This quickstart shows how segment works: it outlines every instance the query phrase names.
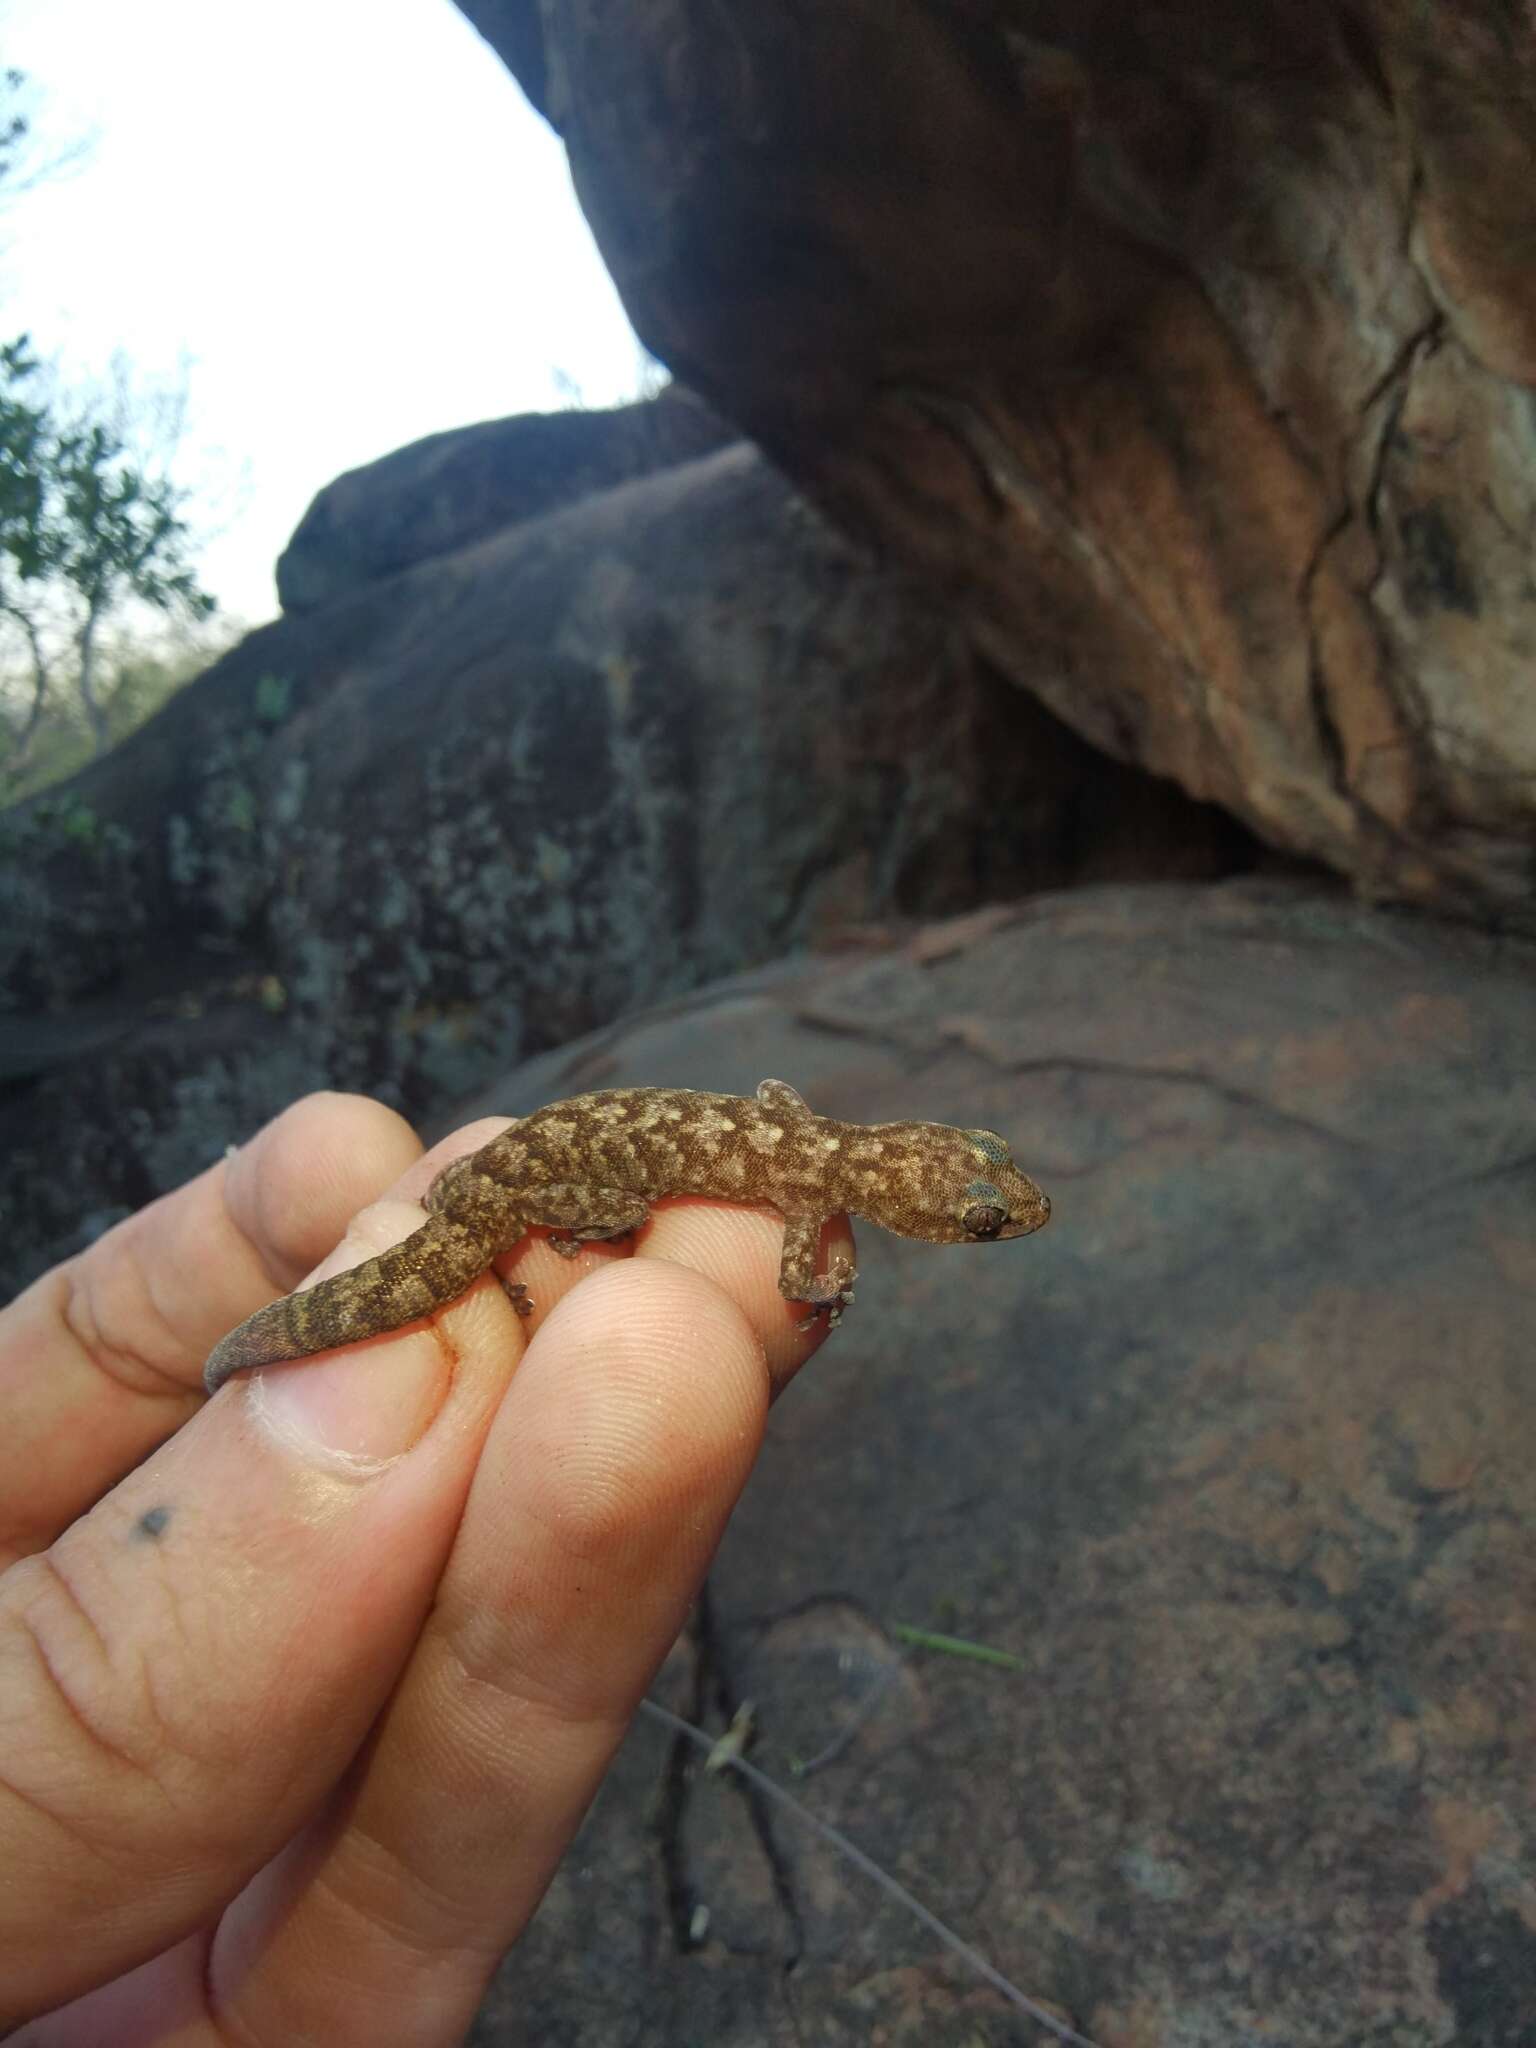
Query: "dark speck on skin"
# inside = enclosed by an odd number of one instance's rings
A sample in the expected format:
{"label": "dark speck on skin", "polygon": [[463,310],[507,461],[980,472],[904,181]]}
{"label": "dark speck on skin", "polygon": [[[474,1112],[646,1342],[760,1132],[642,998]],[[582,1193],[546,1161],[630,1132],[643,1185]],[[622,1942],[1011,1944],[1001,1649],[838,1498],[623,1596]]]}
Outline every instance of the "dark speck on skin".
{"label": "dark speck on skin", "polygon": [[140,1516],[132,1532],[134,1540],[158,1541],[171,1519],[171,1511],[168,1506],[160,1505],[150,1509]]}

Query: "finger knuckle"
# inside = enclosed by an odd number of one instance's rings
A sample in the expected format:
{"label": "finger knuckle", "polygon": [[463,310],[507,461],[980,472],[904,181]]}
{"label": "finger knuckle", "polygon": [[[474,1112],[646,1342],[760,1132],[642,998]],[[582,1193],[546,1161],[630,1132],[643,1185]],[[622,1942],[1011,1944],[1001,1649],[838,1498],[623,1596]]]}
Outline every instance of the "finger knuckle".
{"label": "finger knuckle", "polygon": [[167,1728],[141,1660],[114,1642],[65,1564],[47,1552],[22,1561],[7,1575],[2,1660],[8,1666],[3,1721],[16,1721],[11,1740],[0,1736],[0,1749],[10,1760],[8,1783],[31,1805],[45,1805],[61,1828],[106,1850],[118,1839],[123,1821],[132,1815],[134,1825],[123,1841],[136,1837],[146,1806],[163,1809],[175,1805],[175,1779],[184,1761]]}

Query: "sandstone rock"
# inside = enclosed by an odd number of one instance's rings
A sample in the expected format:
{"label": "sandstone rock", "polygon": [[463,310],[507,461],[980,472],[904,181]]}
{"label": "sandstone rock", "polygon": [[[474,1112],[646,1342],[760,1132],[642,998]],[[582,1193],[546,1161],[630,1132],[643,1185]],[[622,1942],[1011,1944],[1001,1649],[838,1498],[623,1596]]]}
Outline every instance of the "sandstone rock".
{"label": "sandstone rock", "polygon": [[976,646],[1094,743],[1232,809],[1272,844],[1331,863],[1368,894],[1417,898],[1487,918],[1536,922],[1536,595],[1528,565],[1536,513],[1535,28],[1527,14],[1484,0],[1450,10],[1349,4],[1068,8],[1033,0],[858,0],[822,9],[601,0],[460,0],[562,132],[585,208],[641,337],[851,529],[871,534],[940,590]]}
{"label": "sandstone rock", "polygon": [[[1518,2048],[1536,2011],[1536,1613],[1536,1408],[1530,1399],[1531,1297],[1536,1285],[1536,1107],[1525,1079],[1536,1028],[1533,952],[1354,907],[1342,895],[1246,882],[1218,888],[1088,889],[933,929],[879,957],[771,968],[531,1063],[476,1105],[517,1111],[579,1088],[641,1080],[740,1089],[780,1073],[829,1112],[866,1119],[926,1114],[1002,1129],[1056,1201],[1050,1229],[1018,1246],[935,1250],[861,1232],[859,1303],[773,1416],[768,1448],[718,1559],[705,1611],[661,1678],[658,1696],[719,1732],[743,1698],[756,1702],[756,1761],[775,1775],[832,1752],[796,1789],[1014,1979],[1106,2048],[1256,2041]],[[483,2048],[587,2042],[1002,2044],[1043,2039],[818,1842],[640,1722],[472,2037]],[[1020,1671],[902,1647],[898,1623],[1011,1652]]]}

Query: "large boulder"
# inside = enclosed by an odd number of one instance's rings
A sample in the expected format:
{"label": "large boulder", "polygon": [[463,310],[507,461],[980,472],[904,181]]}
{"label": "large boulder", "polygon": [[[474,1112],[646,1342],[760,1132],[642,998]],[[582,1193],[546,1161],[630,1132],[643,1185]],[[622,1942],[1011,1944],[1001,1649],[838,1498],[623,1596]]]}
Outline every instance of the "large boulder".
{"label": "large boulder", "polygon": [[419,562],[454,551],[627,481],[695,459],[737,437],[735,431],[675,384],[653,399],[609,409],[518,415],[436,433],[342,475],[319,491],[276,565],[277,590],[285,612],[312,611]]}
{"label": "large boulder", "polygon": [[753,435],[813,497],[939,588],[972,642],[1094,743],[1232,809],[1272,844],[1331,863],[1369,894],[1411,897],[1490,919],[1536,922],[1536,591],[1528,567],[1536,509],[1536,27],[1528,11],[1479,0],[1452,9],[1332,0],[1066,8],[1040,0],[853,0],[820,9],[668,0],[459,0],[564,136],[581,200],[640,335],[694,388]]}
{"label": "large boulder", "polygon": [[1224,873],[1252,851],[1224,817],[1103,759],[981,663],[942,613],[838,537],[746,443],[520,523],[252,635],[125,745],[63,788],[0,819],[0,1141],[19,1200],[0,1249],[3,1278],[14,1285],[119,1213],[189,1174],[307,1087],[367,1089],[420,1116],[440,1109],[517,1057],[704,979],[895,916],[930,915],[1088,874]]}
{"label": "large boulder", "polygon": [[[744,1700],[755,1703],[756,1760],[887,1868],[1015,1982],[1105,2048],[1251,2042],[1524,2048],[1536,2013],[1536,1405],[1531,1398],[1531,1305],[1536,1286],[1536,952],[1354,907],[1341,893],[1246,882],[1214,888],[1091,888],[925,930],[876,957],[781,965],[530,1063],[477,1105],[517,1112],[587,1086],[643,1081],[741,1090],[781,1075],[827,1113],[868,1120],[926,1115],[1001,1130],[1056,1203],[1049,1229],[1017,1245],[933,1250],[861,1229],[858,1304],[772,1417],[768,1447],[658,1697],[718,1735]],[[473,2036],[485,2048],[622,2040],[632,2048],[1035,2042],[1038,2034],[817,1838],[641,1719]],[[1015,1660],[1009,1669],[903,1643],[903,1627],[961,1638]]]}

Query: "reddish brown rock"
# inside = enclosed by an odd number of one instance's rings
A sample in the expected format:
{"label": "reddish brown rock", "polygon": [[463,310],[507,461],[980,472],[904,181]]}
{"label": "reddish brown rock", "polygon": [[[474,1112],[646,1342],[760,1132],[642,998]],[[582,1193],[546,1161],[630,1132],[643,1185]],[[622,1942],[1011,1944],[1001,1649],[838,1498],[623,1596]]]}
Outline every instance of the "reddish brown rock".
{"label": "reddish brown rock", "polygon": [[[1422,919],[1252,882],[1210,889],[1091,889],[940,928],[874,959],[776,968],[533,1063],[490,1099],[513,1111],[582,1087],[641,1080],[738,1089],[779,1073],[830,1112],[868,1119],[924,1114],[1002,1130],[1055,1199],[1050,1229],[1014,1247],[934,1250],[863,1232],[857,1308],[775,1413],[767,1453],[722,1548],[705,1613],[661,1680],[660,1697],[719,1731],[744,1698],[756,1704],[757,1761],[779,1778],[821,1759],[796,1789],[1031,1993],[1107,2048],[1250,2042],[1525,2048],[1536,2003],[1536,1413],[1531,1371],[1536,1269],[1536,959],[1528,946],[1437,932]],[[1023,2044],[1038,2035],[815,1838],[713,1777],[641,1721],[474,2036],[486,2048],[569,2042]],[[1014,1671],[903,1646],[897,1624],[969,1638],[1020,1660]]]}
{"label": "reddish brown rock", "polygon": [[1231,808],[1273,844],[1332,863],[1369,895],[1408,896],[1494,918],[1536,919],[1536,590],[1529,573],[1536,476],[1536,23],[1498,0],[1447,8],[1326,0],[1214,10],[1202,0],[1091,8],[1044,0],[855,0],[837,7],[784,9],[748,0],[580,0],[540,13],[529,0],[461,0],[564,134],[581,198],[641,336],[829,508],[940,587],[977,646],[1094,743]]}

